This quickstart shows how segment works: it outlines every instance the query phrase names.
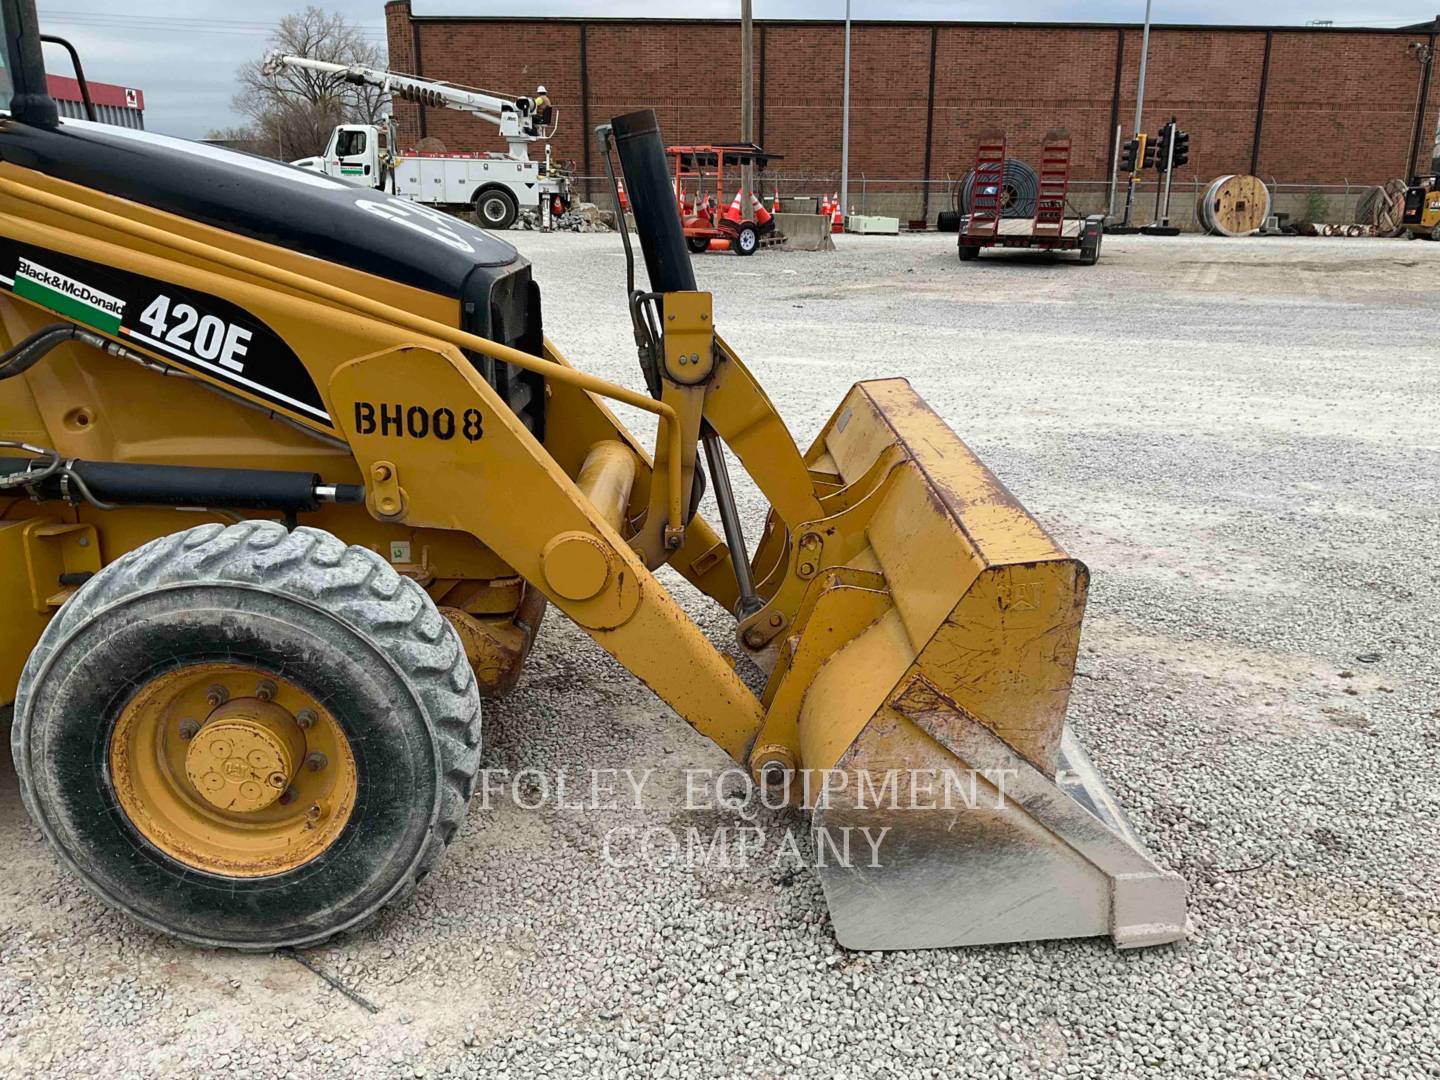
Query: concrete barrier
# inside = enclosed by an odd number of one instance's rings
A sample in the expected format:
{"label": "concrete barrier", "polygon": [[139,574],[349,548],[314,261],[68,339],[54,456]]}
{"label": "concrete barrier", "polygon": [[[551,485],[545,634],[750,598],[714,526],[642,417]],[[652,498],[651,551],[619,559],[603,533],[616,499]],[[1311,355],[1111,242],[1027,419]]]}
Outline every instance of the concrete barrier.
{"label": "concrete barrier", "polygon": [[831,237],[829,220],[821,214],[797,214],[783,212],[775,216],[777,232],[787,238],[790,250],[813,251],[826,251],[835,250]]}
{"label": "concrete barrier", "polygon": [[801,197],[790,196],[781,198],[780,212],[791,214],[817,214],[820,210],[820,199],[815,197]]}

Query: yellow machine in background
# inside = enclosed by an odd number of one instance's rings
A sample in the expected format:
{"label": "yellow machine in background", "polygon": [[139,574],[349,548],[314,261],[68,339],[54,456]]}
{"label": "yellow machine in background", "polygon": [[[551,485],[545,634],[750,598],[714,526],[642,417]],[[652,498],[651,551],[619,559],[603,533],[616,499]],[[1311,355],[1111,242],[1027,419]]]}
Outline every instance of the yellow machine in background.
{"label": "yellow machine in background", "polygon": [[1406,192],[1402,222],[1405,229],[1412,235],[1431,239],[1440,240],[1440,176],[1415,176]]}
{"label": "yellow machine in background", "polygon": [[[514,684],[547,604],[558,608],[755,778],[813,809],[817,838],[850,825],[888,829],[877,859],[819,870],[841,943],[874,950],[1107,934],[1124,947],[1172,941],[1185,933],[1185,885],[1146,856],[1064,723],[1088,578],[902,379],[857,384],[803,453],[744,364],[718,333],[711,295],[696,289],[653,112],[627,114],[604,130],[622,166],[652,291],[629,287],[644,393],[575,370],[545,336],[532,268],[500,239],[422,207],[278,164],[138,132],[59,120],[48,97],[30,0],[1,0],[14,88],[0,132],[0,317],[9,346],[0,359],[0,703],[14,699],[12,745],[25,805],[60,857],[102,897],[148,925],[196,942],[255,949],[312,943],[361,923],[432,870],[462,818],[480,762],[480,698]],[[652,573],[667,562],[737,618],[733,651],[767,675],[758,697]],[[769,517],[750,557],[721,449],[728,446],[770,502]],[[617,400],[658,417],[657,446],[648,454],[606,408]],[[694,511],[708,474],[725,539]]]}

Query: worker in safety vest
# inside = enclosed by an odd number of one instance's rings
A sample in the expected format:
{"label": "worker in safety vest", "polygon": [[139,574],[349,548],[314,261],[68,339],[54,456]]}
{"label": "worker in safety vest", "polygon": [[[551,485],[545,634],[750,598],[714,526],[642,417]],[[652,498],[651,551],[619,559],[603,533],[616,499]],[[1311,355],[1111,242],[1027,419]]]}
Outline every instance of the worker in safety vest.
{"label": "worker in safety vest", "polygon": [[541,84],[537,88],[534,99],[534,112],[536,123],[541,126],[548,126],[551,119],[551,103],[545,86]]}

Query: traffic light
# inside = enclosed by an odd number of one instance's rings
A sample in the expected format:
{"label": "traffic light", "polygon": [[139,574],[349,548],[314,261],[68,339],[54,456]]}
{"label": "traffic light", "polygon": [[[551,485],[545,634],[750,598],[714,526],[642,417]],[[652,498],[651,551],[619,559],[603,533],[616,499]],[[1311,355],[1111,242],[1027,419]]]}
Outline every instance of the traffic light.
{"label": "traffic light", "polygon": [[1176,130],[1173,135],[1174,143],[1172,166],[1177,169],[1188,162],[1189,144],[1190,137],[1188,132]]}
{"label": "traffic light", "polygon": [[1170,142],[1173,130],[1173,122],[1165,124],[1156,137],[1153,152],[1153,166],[1162,173],[1167,169]]}
{"label": "traffic light", "polygon": [[1119,171],[1123,174],[1135,173],[1137,162],[1140,155],[1140,149],[1145,139],[1144,134],[1127,141],[1122,147],[1119,165]]}
{"label": "traffic light", "polygon": [[1148,137],[1142,134],[1139,137],[1141,141],[1142,153],[1141,168],[1152,168],[1155,164],[1155,143]]}

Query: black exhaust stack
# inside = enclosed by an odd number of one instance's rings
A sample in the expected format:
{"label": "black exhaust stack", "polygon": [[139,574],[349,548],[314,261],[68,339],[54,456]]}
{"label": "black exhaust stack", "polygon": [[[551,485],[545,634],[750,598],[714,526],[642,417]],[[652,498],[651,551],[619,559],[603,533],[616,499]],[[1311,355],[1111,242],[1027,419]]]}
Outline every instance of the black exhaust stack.
{"label": "black exhaust stack", "polygon": [[646,109],[613,118],[611,127],[652,290],[657,293],[696,290],[696,281],[680,218],[669,164],[655,111]]}

